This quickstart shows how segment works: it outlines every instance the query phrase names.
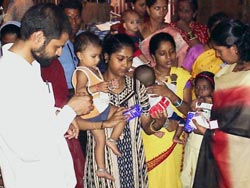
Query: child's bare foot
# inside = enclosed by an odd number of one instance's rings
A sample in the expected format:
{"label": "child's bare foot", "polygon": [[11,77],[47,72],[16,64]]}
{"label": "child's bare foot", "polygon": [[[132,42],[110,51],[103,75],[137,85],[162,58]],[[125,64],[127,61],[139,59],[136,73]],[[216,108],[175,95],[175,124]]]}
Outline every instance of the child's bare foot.
{"label": "child's bare foot", "polygon": [[114,154],[120,157],[122,156],[122,155],[119,150],[117,146],[117,144],[116,140],[112,139],[113,138],[108,138],[106,141],[106,145],[112,150]]}
{"label": "child's bare foot", "polygon": [[173,139],[173,141],[174,143],[185,144],[185,141],[180,139],[178,136],[174,136]]}
{"label": "child's bare foot", "polygon": [[159,138],[162,138],[164,136],[164,132],[160,131],[158,131],[154,133],[155,136]]}
{"label": "child's bare foot", "polygon": [[116,179],[108,173],[106,169],[98,168],[96,172],[96,174],[98,177],[107,179],[113,181]]}

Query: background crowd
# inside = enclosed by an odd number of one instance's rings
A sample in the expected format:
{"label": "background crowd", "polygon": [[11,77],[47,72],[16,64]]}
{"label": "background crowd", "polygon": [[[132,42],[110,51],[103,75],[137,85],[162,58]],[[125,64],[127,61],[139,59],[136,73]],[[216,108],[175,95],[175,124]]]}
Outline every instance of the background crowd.
{"label": "background crowd", "polygon": [[[83,23],[83,3],[77,0],[62,0],[59,4],[47,3],[27,5],[26,9],[15,14],[6,21],[3,19],[0,29],[1,50],[0,67],[0,84],[4,89],[0,96],[0,169],[0,186],[7,188],[60,187],[75,188],[114,188],[199,188],[203,187],[234,188],[250,187],[250,179],[248,175],[250,171],[249,148],[250,128],[249,122],[250,58],[250,29],[247,23],[232,18],[223,12],[218,12],[210,16],[206,25],[197,21],[198,2],[194,0],[179,0],[176,5],[177,19],[167,22],[166,17],[169,10],[169,0],[135,0],[131,2],[131,8],[122,12],[120,22],[111,26],[109,31],[102,32],[83,27],[90,23]],[[149,66],[153,71],[154,76],[142,73],[146,80],[154,80],[149,84],[144,83],[134,76],[134,70],[142,65]],[[160,96],[168,101],[164,107],[158,102],[152,105],[149,100]],[[187,131],[188,122],[192,122],[192,131]],[[213,109],[207,108],[201,105],[211,105]],[[193,118],[189,119],[191,113],[195,114]],[[152,108],[156,109],[152,115]]]}

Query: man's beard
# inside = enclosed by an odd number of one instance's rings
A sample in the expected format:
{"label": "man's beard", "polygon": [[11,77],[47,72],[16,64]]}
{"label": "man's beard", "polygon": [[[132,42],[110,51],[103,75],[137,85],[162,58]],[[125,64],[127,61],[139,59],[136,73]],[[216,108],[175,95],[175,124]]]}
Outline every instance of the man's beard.
{"label": "man's beard", "polygon": [[51,65],[51,61],[57,58],[57,56],[50,56],[52,57],[47,56],[46,52],[45,50],[46,46],[44,43],[43,46],[42,45],[39,49],[35,50],[32,50],[31,52],[35,60],[39,63],[41,67],[49,67]]}

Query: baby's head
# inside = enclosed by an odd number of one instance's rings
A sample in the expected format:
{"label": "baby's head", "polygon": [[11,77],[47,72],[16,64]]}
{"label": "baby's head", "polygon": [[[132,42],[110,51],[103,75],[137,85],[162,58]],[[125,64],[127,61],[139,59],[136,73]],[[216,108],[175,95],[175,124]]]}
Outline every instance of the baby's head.
{"label": "baby's head", "polygon": [[[97,59],[98,61],[97,65],[99,63],[102,50],[102,42],[99,38],[98,36],[93,33],[89,32],[82,32],[75,38],[74,47],[74,51],[80,61],[80,63],[84,61],[87,63],[89,63],[93,60],[95,61],[93,62],[96,66]],[[89,65],[87,66],[91,66],[93,65]]]}
{"label": "baby's head", "polygon": [[155,70],[151,67],[147,65],[141,65],[137,67],[134,72],[134,78],[138,80],[146,86],[144,87],[148,87],[154,84],[155,84],[156,78],[154,71]]}
{"label": "baby's head", "polygon": [[121,19],[122,19],[123,26],[128,34],[134,34],[139,31],[140,20],[140,16],[139,15],[136,11],[132,10],[125,10],[122,15]]}
{"label": "baby's head", "polygon": [[196,97],[211,97],[213,93],[215,87],[214,78],[214,74],[210,72],[206,71],[204,71],[200,73],[195,77],[194,84],[195,93]]}

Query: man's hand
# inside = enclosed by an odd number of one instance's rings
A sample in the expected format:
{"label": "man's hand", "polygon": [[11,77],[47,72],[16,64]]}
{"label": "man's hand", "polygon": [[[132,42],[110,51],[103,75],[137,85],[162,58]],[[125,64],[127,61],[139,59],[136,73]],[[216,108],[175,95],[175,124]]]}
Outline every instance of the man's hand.
{"label": "man's hand", "polygon": [[92,97],[88,95],[85,93],[77,93],[69,100],[68,104],[76,113],[78,115],[84,115],[90,113],[94,108],[93,104]]}
{"label": "man's hand", "polygon": [[73,120],[69,127],[69,128],[65,136],[65,138],[69,139],[76,138],[77,140],[79,133],[79,127],[76,120]]}

